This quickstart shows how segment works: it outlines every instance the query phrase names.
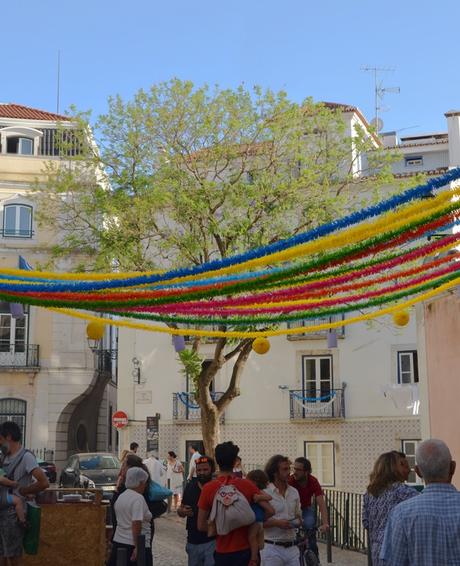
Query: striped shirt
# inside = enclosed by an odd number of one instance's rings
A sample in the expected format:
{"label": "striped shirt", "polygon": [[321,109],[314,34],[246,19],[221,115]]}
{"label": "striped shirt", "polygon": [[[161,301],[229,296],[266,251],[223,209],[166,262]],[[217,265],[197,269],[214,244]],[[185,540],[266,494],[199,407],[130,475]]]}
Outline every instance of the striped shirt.
{"label": "striped shirt", "polygon": [[433,483],[428,485],[419,496],[403,502],[396,506],[390,514],[387,524],[380,557],[386,566],[460,566],[460,493],[453,485],[444,483]]}

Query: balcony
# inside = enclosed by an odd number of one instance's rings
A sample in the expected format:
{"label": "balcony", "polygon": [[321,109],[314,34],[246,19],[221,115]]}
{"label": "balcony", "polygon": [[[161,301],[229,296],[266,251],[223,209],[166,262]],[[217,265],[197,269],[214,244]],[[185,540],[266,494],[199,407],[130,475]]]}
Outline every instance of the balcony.
{"label": "balcony", "polygon": [[310,390],[306,391],[300,390],[289,390],[290,408],[290,420],[317,419],[341,419],[345,417],[345,408],[344,389],[333,389],[325,392],[324,390]]}
{"label": "balcony", "polygon": [[8,350],[6,345],[0,343],[0,369],[15,370],[26,371],[30,369],[39,369],[39,345],[33,345],[29,344],[23,345],[11,345]]}
{"label": "balcony", "polygon": [[[201,411],[196,399],[195,393],[177,392],[173,394],[173,420],[177,422],[192,422],[197,423],[201,421]],[[218,400],[223,396],[223,392],[212,392],[211,396],[213,400]],[[222,415],[219,422],[224,423],[224,414]]]}
{"label": "balcony", "polygon": [[[344,320],[345,316],[342,312],[342,314],[333,315],[321,318],[308,319],[304,319],[296,321],[287,322],[287,328],[297,328],[307,326],[315,326],[332,322],[336,322]],[[325,330],[320,330],[316,332],[297,334],[287,335],[287,339],[291,341],[300,340],[311,340],[326,339],[328,331],[326,328]],[[345,337],[345,326],[340,326],[335,329],[338,339]]]}
{"label": "balcony", "polygon": [[108,373],[112,375],[116,375],[117,369],[118,354],[118,350],[114,349],[100,349],[95,351],[95,368],[98,372],[103,373]]}

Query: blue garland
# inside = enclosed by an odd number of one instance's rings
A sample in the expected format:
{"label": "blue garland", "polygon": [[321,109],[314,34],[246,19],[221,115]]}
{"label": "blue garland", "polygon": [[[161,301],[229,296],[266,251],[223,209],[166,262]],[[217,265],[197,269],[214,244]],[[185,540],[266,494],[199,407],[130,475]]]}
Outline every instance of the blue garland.
{"label": "blue garland", "polygon": [[[379,203],[348,215],[340,219],[324,224],[295,236],[230,257],[212,261],[196,266],[172,270],[161,274],[155,274],[103,281],[54,283],[46,283],[42,285],[34,285],[33,290],[38,292],[51,290],[56,291],[93,291],[114,288],[152,284],[158,282],[195,275],[239,264],[290,248],[319,238],[396,208],[413,200],[419,199],[431,194],[435,190],[440,188],[460,178],[460,168],[456,168],[443,175]],[[16,284],[0,284],[0,289],[19,292],[31,291],[30,285]]]}
{"label": "blue garland", "polygon": [[329,394],[321,397],[311,398],[307,397],[303,397],[302,395],[292,392],[292,396],[302,401],[307,402],[318,402],[329,401],[334,398],[336,397],[336,391],[333,391]]}

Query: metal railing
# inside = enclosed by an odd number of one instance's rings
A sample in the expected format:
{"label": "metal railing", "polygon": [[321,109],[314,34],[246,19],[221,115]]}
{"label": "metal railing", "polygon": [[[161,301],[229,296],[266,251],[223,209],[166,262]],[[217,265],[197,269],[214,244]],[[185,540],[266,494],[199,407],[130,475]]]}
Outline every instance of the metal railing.
{"label": "metal railing", "polygon": [[39,345],[24,344],[7,346],[0,343],[0,368],[39,368]]}
{"label": "metal railing", "polygon": [[[199,422],[201,419],[201,410],[198,404],[194,393],[184,392],[173,393],[173,421]],[[213,400],[218,400],[223,396],[223,392],[214,392],[210,394]],[[224,414],[221,414],[220,423],[224,422]]]}
{"label": "metal railing", "polygon": [[[331,544],[349,550],[367,553],[367,534],[362,522],[363,494],[332,490],[333,489],[324,489],[325,499],[329,514]],[[326,542],[327,538],[325,533],[319,533],[319,540]],[[319,512],[317,509],[317,516],[319,520]]]}
{"label": "metal railing", "polygon": [[290,419],[304,419],[327,418],[345,418],[345,410],[344,389],[323,389],[314,390],[309,389],[303,390],[289,390],[290,408]]}
{"label": "metal railing", "polygon": [[118,354],[118,349],[101,349],[95,351],[96,360],[95,365],[96,370],[102,373],[109,373],[111,374],[116,373],[117,368]]}

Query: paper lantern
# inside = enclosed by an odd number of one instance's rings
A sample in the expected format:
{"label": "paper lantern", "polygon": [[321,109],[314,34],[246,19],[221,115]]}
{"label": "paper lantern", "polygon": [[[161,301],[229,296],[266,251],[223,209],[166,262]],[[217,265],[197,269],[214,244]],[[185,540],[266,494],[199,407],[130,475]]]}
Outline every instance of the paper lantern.
{"label": "paper lantern", "polygon": [[337,334],[336,330],[335,329],[331,329],[327,334],[327,348],[329,349],[338,347]]}
{"label": "paper lantern", "polygon": [[97,341],[102,339],[105,329],[105,324],[101,322],[90,322],[87,326],[86,331],[88,339]]}
{"label": "paper lantern", "polygon": [[172,342],[176,352],[178,353],[182,351],[186,348],[184,336],[178,335],[172,335]]}
{"label": "paper lantern", "polygon": [[403,327],[407,325],[410,319],[409,311],[405,310],[400,310],[402,311],[396,311],[393,315],[393,321],[396,326],[398,326]]}
{"label": "paper lantern", "polygon": [[23,305],[19,303],[10,303],[10,312],[13,319],[22,319],[25,317],[24,312]]}
{"label": "paper lantern", "polygon": [[270,343],[268,339],[266,338],[257,338],[253,341],[252,346],[252,348],[256,353],[261,355],[265,354],[269,351],[270,347]]}

